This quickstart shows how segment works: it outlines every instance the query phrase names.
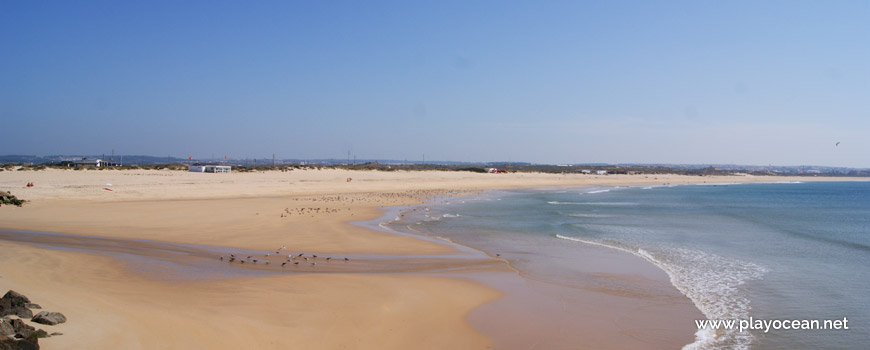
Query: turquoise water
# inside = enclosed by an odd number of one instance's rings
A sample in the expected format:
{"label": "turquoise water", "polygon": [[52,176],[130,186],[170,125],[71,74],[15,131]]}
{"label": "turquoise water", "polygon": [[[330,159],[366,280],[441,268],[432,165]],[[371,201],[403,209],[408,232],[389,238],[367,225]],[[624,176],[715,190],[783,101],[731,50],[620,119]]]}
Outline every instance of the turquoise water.
{"label": "turquoise water", "polygon": [[[570,257],[577,245],[597,244],[639,255],[667,272],[674,286],[690,298],[708,319],[820,320],[848,318],[849,330],[821,330],[721,331],[717,337],[708,331],[698,331],[696,341],[687,348],[712,349],[862,349],[870,342],[870,297],[867,292],[870,282],[870,183],[863,182],[739,184],[530,190],[493,192],[470,198],[455,198],[419,211],[399,222],[423,233],[445,237],[492,252],[502,252],[517,268],[544,280],[567,284],[584,277],[572,268]],[[687,328],[696,329],[695,324],[686,324]]]}

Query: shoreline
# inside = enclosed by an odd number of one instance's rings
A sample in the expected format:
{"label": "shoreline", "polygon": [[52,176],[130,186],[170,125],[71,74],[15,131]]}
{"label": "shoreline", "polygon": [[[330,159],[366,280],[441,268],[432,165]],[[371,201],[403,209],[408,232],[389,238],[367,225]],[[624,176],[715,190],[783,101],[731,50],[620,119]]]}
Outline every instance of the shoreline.
{"label": "shoreline", "polygon": [[[0,220],[5,228],[78,234],[106,238],[146,239],[162,242],[267,250],[286,243],[297,251],[390,256],[397,259],[453,254],[448,248],[416,237],[405,237],[360,227],[352,222],[374,220],[390,214],[379,207],[417,205],[424,197],[495,189],[616,185],[657,185],[661,181],[695,183],[717,179],[674,176],[643,178],[636,175],[597,177],[578,175],[524,174],[488,174],[351,172],[355,182],[344,182],[347,171],[298,171],[289,178],[283,173],[223,174],[155,173],[153,177],[109,171],[0,173],[0,188],[33,200],[22,208],[0,208]],[[247,315],[241,321],[260,326],[265,330],[254,332],[264,337],[298,331],[321,332],[327,329],[347,335],[335,338],[329,347],[349,346],[364,348],[421,346],[420,339],[433,339],[432,346],[479,347],[497,340],[487,338],[470,324],[496,325],[493,320],[471,321],[479,309],[500,298],[501,292],[480,282],[481,276],[504,272],[485,264],[464,268],[468,277],[447,277],[436,268],[402,272],[347,274],[337,273],[241,278],[258,280],[262,289],[275,291],[289,300],[266,298],[255,289],[243,288],[247,300],[238,312],[261,316],[269,312],[263,304],[317,321],[312,324],[293,323],[273,316],[264,317],[281,326],[268,325]],[[190,343],[175,336],[165,342],[142,338],[141,332],[163,331],[175,335],[179,330],[155,324],[158,316],[151,310],[138,310],[125,295],[141,295],[132,286],[149,290],[156,295],[188,300],[196,295],[196,303],[173,305],[185,316],[195,318],[207,326],[212,320],[191,316],[207,310],[211,312],[239,287],[227,282],[166,282],[141,280],[129,269],[92,265],[96,260],[106,264],[106,260],[84,252],[53,252],[0,240],[6,266],[22,269],[22,273],[0,270],[0,286],[14,286],[22,292],[46,300],[59,293],[50,291],[71,287],[81,296],[88,287],[100,286],[111,293],[107,298],[119,305],[110,305],[89,298],[91,304],[120,311],[99,317],[80,312],[72,320],[83,318],[128,334],[108,338],[166,347]],[[76,330],[45,344],[75,344],[97,348],[110,346],[76,325]],[[318,297],[301,288],[284,290],[286,283],[340,287]],[[251,334],[235,334],[216,347],[245,344]],[[349,307],[346,321],[337,325],[323,317]],[[21,191],[12,185],[39,174],[35,187]],[[438,313],[437,320],[407,322],[409,316],[428,313]],[[367,331],[400,337],[399,343],[361,335]],[[347,300],[393,306],[375,311]],[[195,283],[209,290],[186,291],[174,284]],[[48,273],[71,286],[33,279]],[[29,255],[65,262],[59,265],[42,265]],[[136,280],[128,287],[106,280],[105,275],[115,276],[120,280]],[[600,337],[596,346],[620,348],[619,344]],[[449,339],[433,332],[448,326],[455,331]],[[783,181],[779,178],[744,178],[732,179],[756,182]],[[128,320],[127,327],[108,325],[107,320]],[[385,317],[384,323],[385,329],[365,322]],[[318,340],[300,335],[303,342],[316,346]],[[58,303],[81,303],[68,297],[59,297]],[[623,331],[641,331],[636,323]],[[217,312],[230,320],[238,314]],[[101,190],[109,180],[114,191]],[[357,290],[367,291],[361,299],[353,294]],[[182,325],[183,317],[167,322]],[[423,263],[438,266],[444,262],[432,261]],[[38,293],[27,291],[26,287],[41,289]],[[584,339],[596,339],[594,334],[586,334]],[[266,341],[261,347],[275,347]],[[144,313],[138,315],[124,307]],[[204,331],[212,336],[226,336]]]}
{"label": "shoreline", "polygon": [[[603,260],[607,268],[600,267],[588,272],[596,274],[599,279],[623,279],[642,287],[624,289],[625,286],[609,287],[587,283],[569,286],[542,279],[533,272],[518,267],[511,257],[501,256],[493,248],[462,242],[450,237],[418,231],[408,225],[400,225],[402,230],[383,228],[394,232],[435,239],[472,250],[504,263],[506,268],[482,272],[465,272],[466,277],[501,291],[502,297],[475,309],[470,313],[469,322],[492,338],[497,348],[572,347],[578,344],[594,344],[594,348],[607,349],[646,349],[681,348],[695,343],[695,329],[683,326],[693,325],[693,320],[705,317],[691,298],[679,290],[667,270],[643,257],[628,251],[593,243],[571,248],[581,255],[588,255],[580,260],[591,266],[600,265]],[[451,202],[436,203],[431,202],[413,206],[417,208],[439,207],[446,208]],[[497,190],[486,190],[475,196],[486,196]],[[574,314],[586,315],[585,319],[577,320]],[[384,215],[385,222],[393,222],[388,215]],[[620,337],[628,332],[632,336]],[[575,189],[579,187],[558,187]],[[407,214],[410,208],[402,211]]]}

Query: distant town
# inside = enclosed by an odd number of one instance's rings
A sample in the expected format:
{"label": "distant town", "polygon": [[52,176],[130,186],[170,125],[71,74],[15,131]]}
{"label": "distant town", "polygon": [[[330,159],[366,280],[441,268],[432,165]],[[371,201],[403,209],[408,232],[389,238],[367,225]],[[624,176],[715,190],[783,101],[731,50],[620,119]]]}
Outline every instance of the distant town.
{"label": "distant town", "polygon": [[804,165],[793,166],[717,164],[617,164],[595,163],[559,164],[539,164],[524,162],[467,162],[445,161],[359,159],[296,159],[252,158],[238,159],[226,158],[162,157],[135,155],[63,155],[41,156],[5,155],[0,157],[0,165],[5,169],[37,170],[48,168],[77,168],[158,169],[187,170],[194,166],[216,165],[231,166],[234,172],[273,170],[285,170],[307,168],[328,168],[391,171],[405,170],[409,171],[426,170],[462,171],[497,173],[516,172],[569,173],[596,175],[615,174],[649,174],[726,175],[742,174],[755,175],[828,176],[870,176],[870,168],[857,168]]}

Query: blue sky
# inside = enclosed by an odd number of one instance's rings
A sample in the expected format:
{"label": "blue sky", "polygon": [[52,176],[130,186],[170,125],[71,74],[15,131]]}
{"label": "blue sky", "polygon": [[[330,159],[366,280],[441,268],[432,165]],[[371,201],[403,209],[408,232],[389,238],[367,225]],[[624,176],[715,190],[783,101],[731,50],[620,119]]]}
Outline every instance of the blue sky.
{"label": "blue sky", "polygon": [[413,2],[263,1],[34,2],[2,1],[0,7],[0,120],[4,135],[0,154],[92,154],[111,153],[209,157],[213,154],[234,157],[345,158],[348,151],[360,158],[453,160],[462,161],[717,163],[870,167],[870,136],[870,19],[870,2],[860,1],[651,1],[553,2],[459,1]]}

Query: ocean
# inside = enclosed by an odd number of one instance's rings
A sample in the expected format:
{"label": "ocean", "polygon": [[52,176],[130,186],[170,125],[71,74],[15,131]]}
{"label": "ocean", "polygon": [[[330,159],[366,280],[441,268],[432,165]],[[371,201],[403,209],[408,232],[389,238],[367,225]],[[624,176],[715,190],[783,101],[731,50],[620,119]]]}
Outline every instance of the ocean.
{"label": "ocean", "polygon": [[[672,284],[695,304],[709,320],[781,320],[847,320],[848,329],[829,330],[700,330],[687,349],[864,349],[870,342],[870,297],[867,290],[870,285],[870,182],[795,182],[791,183],[684,185],[674,186],[599,187],[493,191],[473,196],[448,198],[426,206],[389,224],[394,229],[408,228],[427,235],[443,237],[505,257],[524,274],[540,281],[563,285],[588,281],[588,268],[572,262],[571,255],[591,245],[621,250],[641,257],[666,272]],[[686,324],[687,329],[697,330],[696,324]]]}

